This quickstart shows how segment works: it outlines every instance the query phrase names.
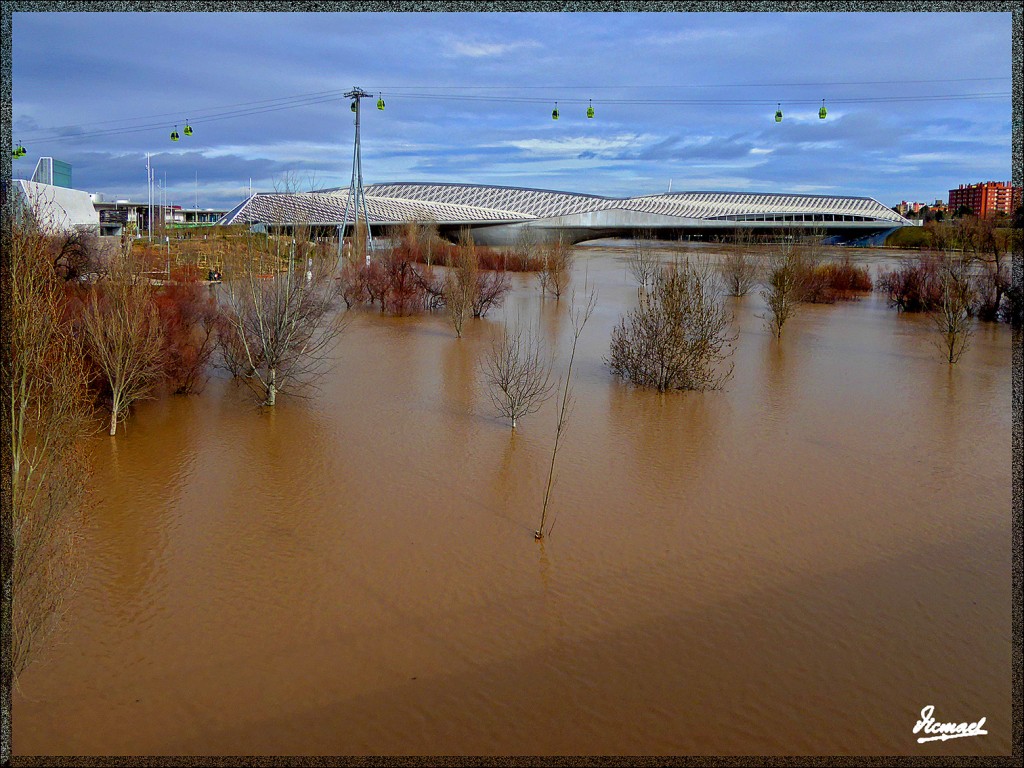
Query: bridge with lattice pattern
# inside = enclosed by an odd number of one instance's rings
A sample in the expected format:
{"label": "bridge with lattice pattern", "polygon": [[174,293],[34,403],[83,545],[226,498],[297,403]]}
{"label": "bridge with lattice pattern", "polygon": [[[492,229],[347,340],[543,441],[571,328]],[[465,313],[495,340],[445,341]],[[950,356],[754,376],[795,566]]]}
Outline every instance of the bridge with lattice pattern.
{"label": "bridge with lattice pattern", "polygon": [[[367,214],[374,234],[384,228],[415,220],[436,222],[442,234],[452,236],[468,226],[478,244],[513,245],[527,229],[534,239],[549,240],[560,237],[573,243],[602,237],[631,236],[648,231],[660,236],[708,238],[732,233],[739,229],[767,232],[782,230],[815,230],[842,241],[857,241],[885,235],[893,229],[914,224],[878,201],[869,197],[727,192],[682,192],[627,198],[618,198],[526,188],[461,184],[397,183],[368,185],[364,188]],[[352,228],[355,212],[346,210],[349,193],[347,187],[304,193],[256,193],[220,218],[219,225],[261,224],[270,228],[287,228],[299,224],[320,229]]]}

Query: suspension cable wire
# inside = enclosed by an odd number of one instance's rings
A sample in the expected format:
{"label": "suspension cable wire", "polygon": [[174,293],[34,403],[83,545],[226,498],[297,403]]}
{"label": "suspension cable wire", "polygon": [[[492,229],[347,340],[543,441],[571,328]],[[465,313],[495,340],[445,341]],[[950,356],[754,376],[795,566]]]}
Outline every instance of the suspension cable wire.
{"label": "suspension cable wire", "polygon": [[[323,91],[240,103],[221,105],[215,107],[199,108],[188,111],[190,115],[194,114],[201,115],[208,112],[236,107],[246,107],[302,100],[318,97],[325,97],[325,100],[340,99],[348,89],[343,88]],[[116,123],[130,123],[140,120],[152,120],[158,118],[177,117],[181,115],[181,111],[177,111],[130,118],[122,118],[91,122],[90,125],[100,125]],[[55,126],[49,129],[53,131],[79,128],[79,124],[72,124],[61,126]]]}
{"label": "suspension cable wire", "polygon": [[[190,122],[196,125],[337,101],[344,96],[342,90],[331,90],[196,110],[189,110]],[[519,96],[445,93],[441,95],[396,88],[374,87],[400,99],[439,100],[469,102],[497,102],[527,104],[548,104],[554,97],[551,92],[559,89],[551,86],[524,86],[522,90],[545,90],[550,94],[542,96]],[[901,95],[856,97],[831,97],[828,102],[835,104],[914,103],[933,101],[959,101],[1007,98],[1013,95],[1008,91],[966,94]],[[27,136],[24,140],[36,144],[80,138],[92,138],[136,133],[167,127],[167,120],[132,125],[132,119],[94,122],[87,125],[125,124],[103,129],[35,136]],[[775,103],[776,99],[633,98],[601,98],[601,104],[628,106],[690,105],[723,106],[765,106]],[[787,103],[793,105],[818,104],[819,98],[809,99],[786,99]],[[513,90],[502,86],[463,86],[462,89]],[[560,98],[566,104],[587,104],[589,99]],[[179,116],[179,111],[134,120],[153,120],[158,117]],[[744,84],[735,86],[691,86],[696,87],[769,87],[765,85]],[[968,78],[961,81],[1005,80],[1010,78]],[[901,82],[955,82],[947,80]],[[53,130],[70,129],[79,126],[64,126]],[[654,89],[674,86],[645,86]],[[811,86],[816,84],[789,84]],[[232,106],[241,108],[226,109]]]}
{"label": "suspension cable wire", "polygon": [[[612,99],[604,98],[600,100],[602,104],[635,105],[713,105],[760,106],[776,103],[777,99],[670,99],[642,98]],[[828,98],[831,103],[863,103],[908,102],[946,100],[969,100],[1011,97],[1011,91],[968,94],[942,94],[930,96],[921,95],[836,98]],[[544,97],[474,96],[446,95],[444,101],[474,101],[547,104],[554,100],[554,96]],[[402,98],[434,100],[438,97],[430,94],[404,93],[390,90],[390,95]],[[810,99],[785,99],[788,104],[818,104],[821,98]],[[591,99],[566,99],[561,97],[557,99],[565,103],[587,104]]]}
{"label": "suspension cable wire", "polygon": [[[210,115],[196,119],[190,119],[190,124],[199,125],[258,114],[292,109],[300,107],[336,101],[335,97],[330,97],[279,105],[270,106]],[[35,144],[62,140],[103,136],[109,136],[147,131],[167,127],[167,121],[157,122],[123,128],[112,128],[95,131],[88,131],[36,137],[29,139]]]}
{"label": "suspension cable wire", "polygon": [[[1010,81],[1012,77],[980,77],[968,78],[925,79],[892,81],[861,81],[802,83],[737,83],[703,84],[694,83],[657,85],[653,84],[607,85],[537,86],[477,85],[454,86],[414,85],[390,86],[375,86],[371,91],[385,91],[407,94],[411,91],[433,91],[450,92],[454,90],[579,90],[594,91],[650,89],[699,88],[705,89],[718,88],[735,88],[828,87],[852,85],[886,85],[943,83]],[[341,98],[348,89],[341,88],[301,94],[187,110],[188,114],[202,116],[208,112],[225,109],[280,104],[322,97],[326,100]],[[116,123],[132,123],[136,121],[180,116],[181,112],[177,111],[130,118],[122,118],[93,122],[89,125],[104,125]],[[80,127],[77,123],[49,128],[52,131],[68,130]]]}
{"label": "suspension cable wire", "polygon": [[823,82],[782,83],[692,83],[656,84],[592,85],[536,85],[532,86],[516,85],[468,85],[464,86],[442,85],[402,85],[388,86],[378,85],[369,90],[386,90],[391,91],[407,89],[420,90],[436,90],[446,92],[454,90],[485,89],[520,90],[552,89],[559,90],[581,89],[586,90],[606,90],[621,89],[634,91],[639,88],[656,88],[660,89],[683,88],[719,88],[748,87],[767,88],[790,87],[827,87],[853,85],[891,85],[937,83],[1011,81],[1013,77],[1007,76],[993,77],[953,78],[906,80]]}

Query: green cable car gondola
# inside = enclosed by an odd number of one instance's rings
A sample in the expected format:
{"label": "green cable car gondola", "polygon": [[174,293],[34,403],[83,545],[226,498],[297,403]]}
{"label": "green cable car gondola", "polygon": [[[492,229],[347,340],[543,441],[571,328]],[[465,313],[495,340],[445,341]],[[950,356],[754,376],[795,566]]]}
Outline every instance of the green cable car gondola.
{"label": "green cable car gondola", "polygon": [[586,114],[588,119],[594,118],[595,114],[594,109],[592,105],[592,100],[588,100],[589,104]]}
{"label": "green cable car gondola", "polygon": [[27,151],[23,145],[19,144],[18,149],[19,158],[20,157],[22,157],[26,155]]}
{"label": "green cable car gondola", "polygon": [[379,94],[379,97],[377,102],[377,106],[378,110],[384,110],[385,108],[385,102],[383,99],[381,94]]}
{"label": "green cable car gondola", "polygon": [[555,103],[555,107],[552,112],[552,119],[554,120],[558,120],[559,118],[559,113],[557,107],[557,100]]}
{"label": "green cable car gondola", "polygon": [[357,110],[357,104],[356,100],[352,100],[351,104],[350,105],[350,109],[354,114]]}
{"label": "green cable car gondola", "polygon": [[826,119],[827,112],[824,99],[823,98],[821,107],[819,110],[818,115],[820,119]]}
{"label": "green cable car gondola", "polygon": [[179,141],[179,135],[175,125],[175,129],[171,132],[170,137],[171,140],[175,142]]}
{"label": "green cable car gondola", "polygon": [[781,110],[781,104],[779,104],[776,112],[774,118],[777,123],[781,122],[783,118],[783,113]]}
{"label": "green cable car gondola", "polygon": [[188,136],[192,136],[193,134],[193,130],[189,124],[188,125],[188,121],[187,120],[185,126],[183,130],[184,135]]}

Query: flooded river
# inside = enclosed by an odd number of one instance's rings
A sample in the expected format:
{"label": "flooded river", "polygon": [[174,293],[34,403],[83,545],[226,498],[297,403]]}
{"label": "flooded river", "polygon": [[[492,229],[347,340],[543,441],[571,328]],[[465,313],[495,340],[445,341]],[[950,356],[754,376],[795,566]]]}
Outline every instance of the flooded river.
{"label": "flooded river", "polygon": [[[733,377],[721,392],[665,394],[636,390],[612,377],[605,363],[611,330],[636,297],[622,249],[579,247],[573,285],[588,281],[599,290],[597,310],[583,332],[574,369],[575,408],[558,458],[551,537],[535,541],[556,419],[554,400],[521,421],[516,436],[493,414],[476,366],[503,317],[539,317],[563,371],[571,338],[568,301],[542,301],[533,281],[521,275],[505,307],[456,338],[443,316],[388,318],[365,311],[345,333],[335,369],[307,399],[281,397],[274,412],[260,412],[249,391],[215,375],[201,395],[151,401],[138,408],[116,439],[95,438],[94,508],[82,547],[86,563],[59,639],[24,675],[14,699],[14,754],[1009,754],[1011,745],[1011,330],[982,324],[958,365],[944,364],[928,318],[898,315],[877,295],[829,306],[802,306],[778,342],[762,328],[760,296],[729,300],[739,332]],[[985,721],[988,735],[918,744],[913,728],[928,704],[939,721]],[[876,271],[891,255],[857,252]]]}

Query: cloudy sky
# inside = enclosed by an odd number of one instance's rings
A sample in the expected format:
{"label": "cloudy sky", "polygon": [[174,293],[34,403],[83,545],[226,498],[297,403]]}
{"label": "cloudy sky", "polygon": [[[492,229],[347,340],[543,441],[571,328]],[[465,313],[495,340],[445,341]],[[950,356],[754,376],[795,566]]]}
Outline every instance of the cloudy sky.
{"label": "cloudy sky", "polygon": [[[14,177],[29,177],[40,155],[70,161],[76,188],[146,200],[146,152],[173,202],[191,206],[205,207],[231,207],[253,191],[269,191],[290,179],[303,189],[349,185],[354,119],[343,93],[356,85],[374,94],[362,111],[363,182],[428,181],[510,185],[618,196],[701,190],[866,195],[891,206],[903,199],[932,202],[960,183],[1011,178],[1011,17],[1010,13],[679,14],[338,14],[18,13],[13,14],[13,138],[29,150],[14,166]],[[168,134],[189,120],[195,134],[172,144]],[[374,108],[378,92],[387,103],[384,112]],[[823,98],[829,115],[817,118]],[[785,119],[773,121],[778,102]],[[561,119],[550,119],[556,100]],[[596,117],[585,117],[591,99]]]}

